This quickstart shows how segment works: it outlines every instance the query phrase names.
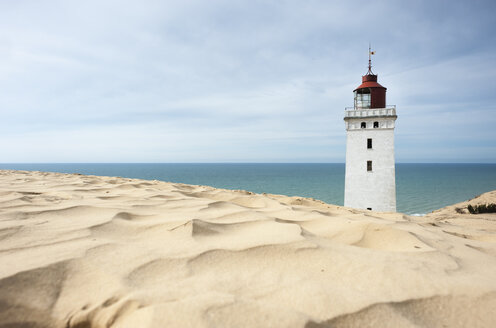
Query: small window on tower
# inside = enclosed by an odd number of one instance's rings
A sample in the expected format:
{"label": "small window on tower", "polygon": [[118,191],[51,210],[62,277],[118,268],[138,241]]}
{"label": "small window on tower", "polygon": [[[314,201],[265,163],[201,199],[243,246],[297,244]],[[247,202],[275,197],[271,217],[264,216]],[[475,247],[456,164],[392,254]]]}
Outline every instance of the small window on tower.
{"label": "small window on tower", "polygon": [[374,128],[379,128],[379,122],[374,122],[373,125]]}
{"label": "small window on tower", "polygon": [[361,126],[362,130],[364,128],[366,128],[366,122],[361,122]]}
{"label": "small window on tower", "polygon": [[370,171],[368,172],[372,171],[372,161],[367,161],[367,171]]}
{"label": "small window on tower", "polygon": [[367,140],[367,149],[372,149],[372,140],[373,139],[369,138]]}

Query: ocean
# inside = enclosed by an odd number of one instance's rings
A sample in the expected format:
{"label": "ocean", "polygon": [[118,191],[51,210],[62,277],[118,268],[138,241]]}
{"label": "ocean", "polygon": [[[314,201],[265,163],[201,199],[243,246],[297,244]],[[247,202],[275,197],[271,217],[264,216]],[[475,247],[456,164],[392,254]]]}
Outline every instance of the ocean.
{"label": "ocean", "polygon": [[[258,193],[268,193],[315,198],[331,204],[343,205],[344,197],[344,181],[345,167],[343,163],[329,164],[264,164],[196,164],[188,163],[182,164],[152,163],[148,164],[134,163],[110,164],[0,164],[0,169],[31,170],[106,176],[115,176],[210,186],[228,189],[240,189]],[[496,189],[496,164],[416,164],[396,163],[397,212],[415,215],[422,215],[442,207],[466,200],[488,191]]]}

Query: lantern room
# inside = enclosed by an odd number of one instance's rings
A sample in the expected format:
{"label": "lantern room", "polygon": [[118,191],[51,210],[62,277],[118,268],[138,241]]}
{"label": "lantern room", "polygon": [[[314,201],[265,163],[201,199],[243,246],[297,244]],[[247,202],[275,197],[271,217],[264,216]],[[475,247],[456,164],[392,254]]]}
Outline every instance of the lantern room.
{"label": "lantern room", "polygon": [[386,88],[381,85],[377,82],[377,75],[372,72],[371,68],[372,68],[370,55],[375,53],[371,51],[369,45],[369,60],[368,71],[366,75],[362,76],[362,84],[354,90],[354,109],[363,109],[386,108]]}
{"label": "lantern room", "polygon": [[363,109],[386,108],[386,88],[381,85],[377,82],[377,75],[371,74],[367,74],[362,77],[362,84],[354,90],[354,105],[355,109]]}

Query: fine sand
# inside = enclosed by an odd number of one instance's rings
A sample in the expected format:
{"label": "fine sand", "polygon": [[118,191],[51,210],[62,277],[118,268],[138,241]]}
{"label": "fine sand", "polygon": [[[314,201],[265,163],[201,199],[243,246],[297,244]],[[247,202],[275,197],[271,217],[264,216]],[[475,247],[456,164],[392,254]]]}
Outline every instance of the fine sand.
{"label": "fine sand", "polygon": [[[424,217],[356,210],[328,204],[312,199],[217,189],[210,187],[120,178],[2,170],[0,174],[0,327],[79,327],[308,327],[496,327],[496,214],[474,215],[456,213],[467,204],[460,203],[434,212]],[[470,202],[496,202],[496,192],[485,194]]]}

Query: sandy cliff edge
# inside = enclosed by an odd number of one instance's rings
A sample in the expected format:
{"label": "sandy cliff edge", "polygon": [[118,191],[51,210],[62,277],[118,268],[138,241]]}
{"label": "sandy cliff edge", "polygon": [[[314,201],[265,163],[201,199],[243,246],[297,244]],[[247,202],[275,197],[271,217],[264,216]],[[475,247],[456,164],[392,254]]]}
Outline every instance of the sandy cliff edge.
{"label": "sandy cliff edge", "polygon": [[[0,327],[349,327],[495,327],[496,319],[496,214],[474,215],[457,213],[455,208],[464,206],[462,202],[419,218],[396,213],[383,213],[360,211],[303,198],[261,194],[155,181],[67,174],[0,170]],[[496,202],[496,190],[471,201]]]}

